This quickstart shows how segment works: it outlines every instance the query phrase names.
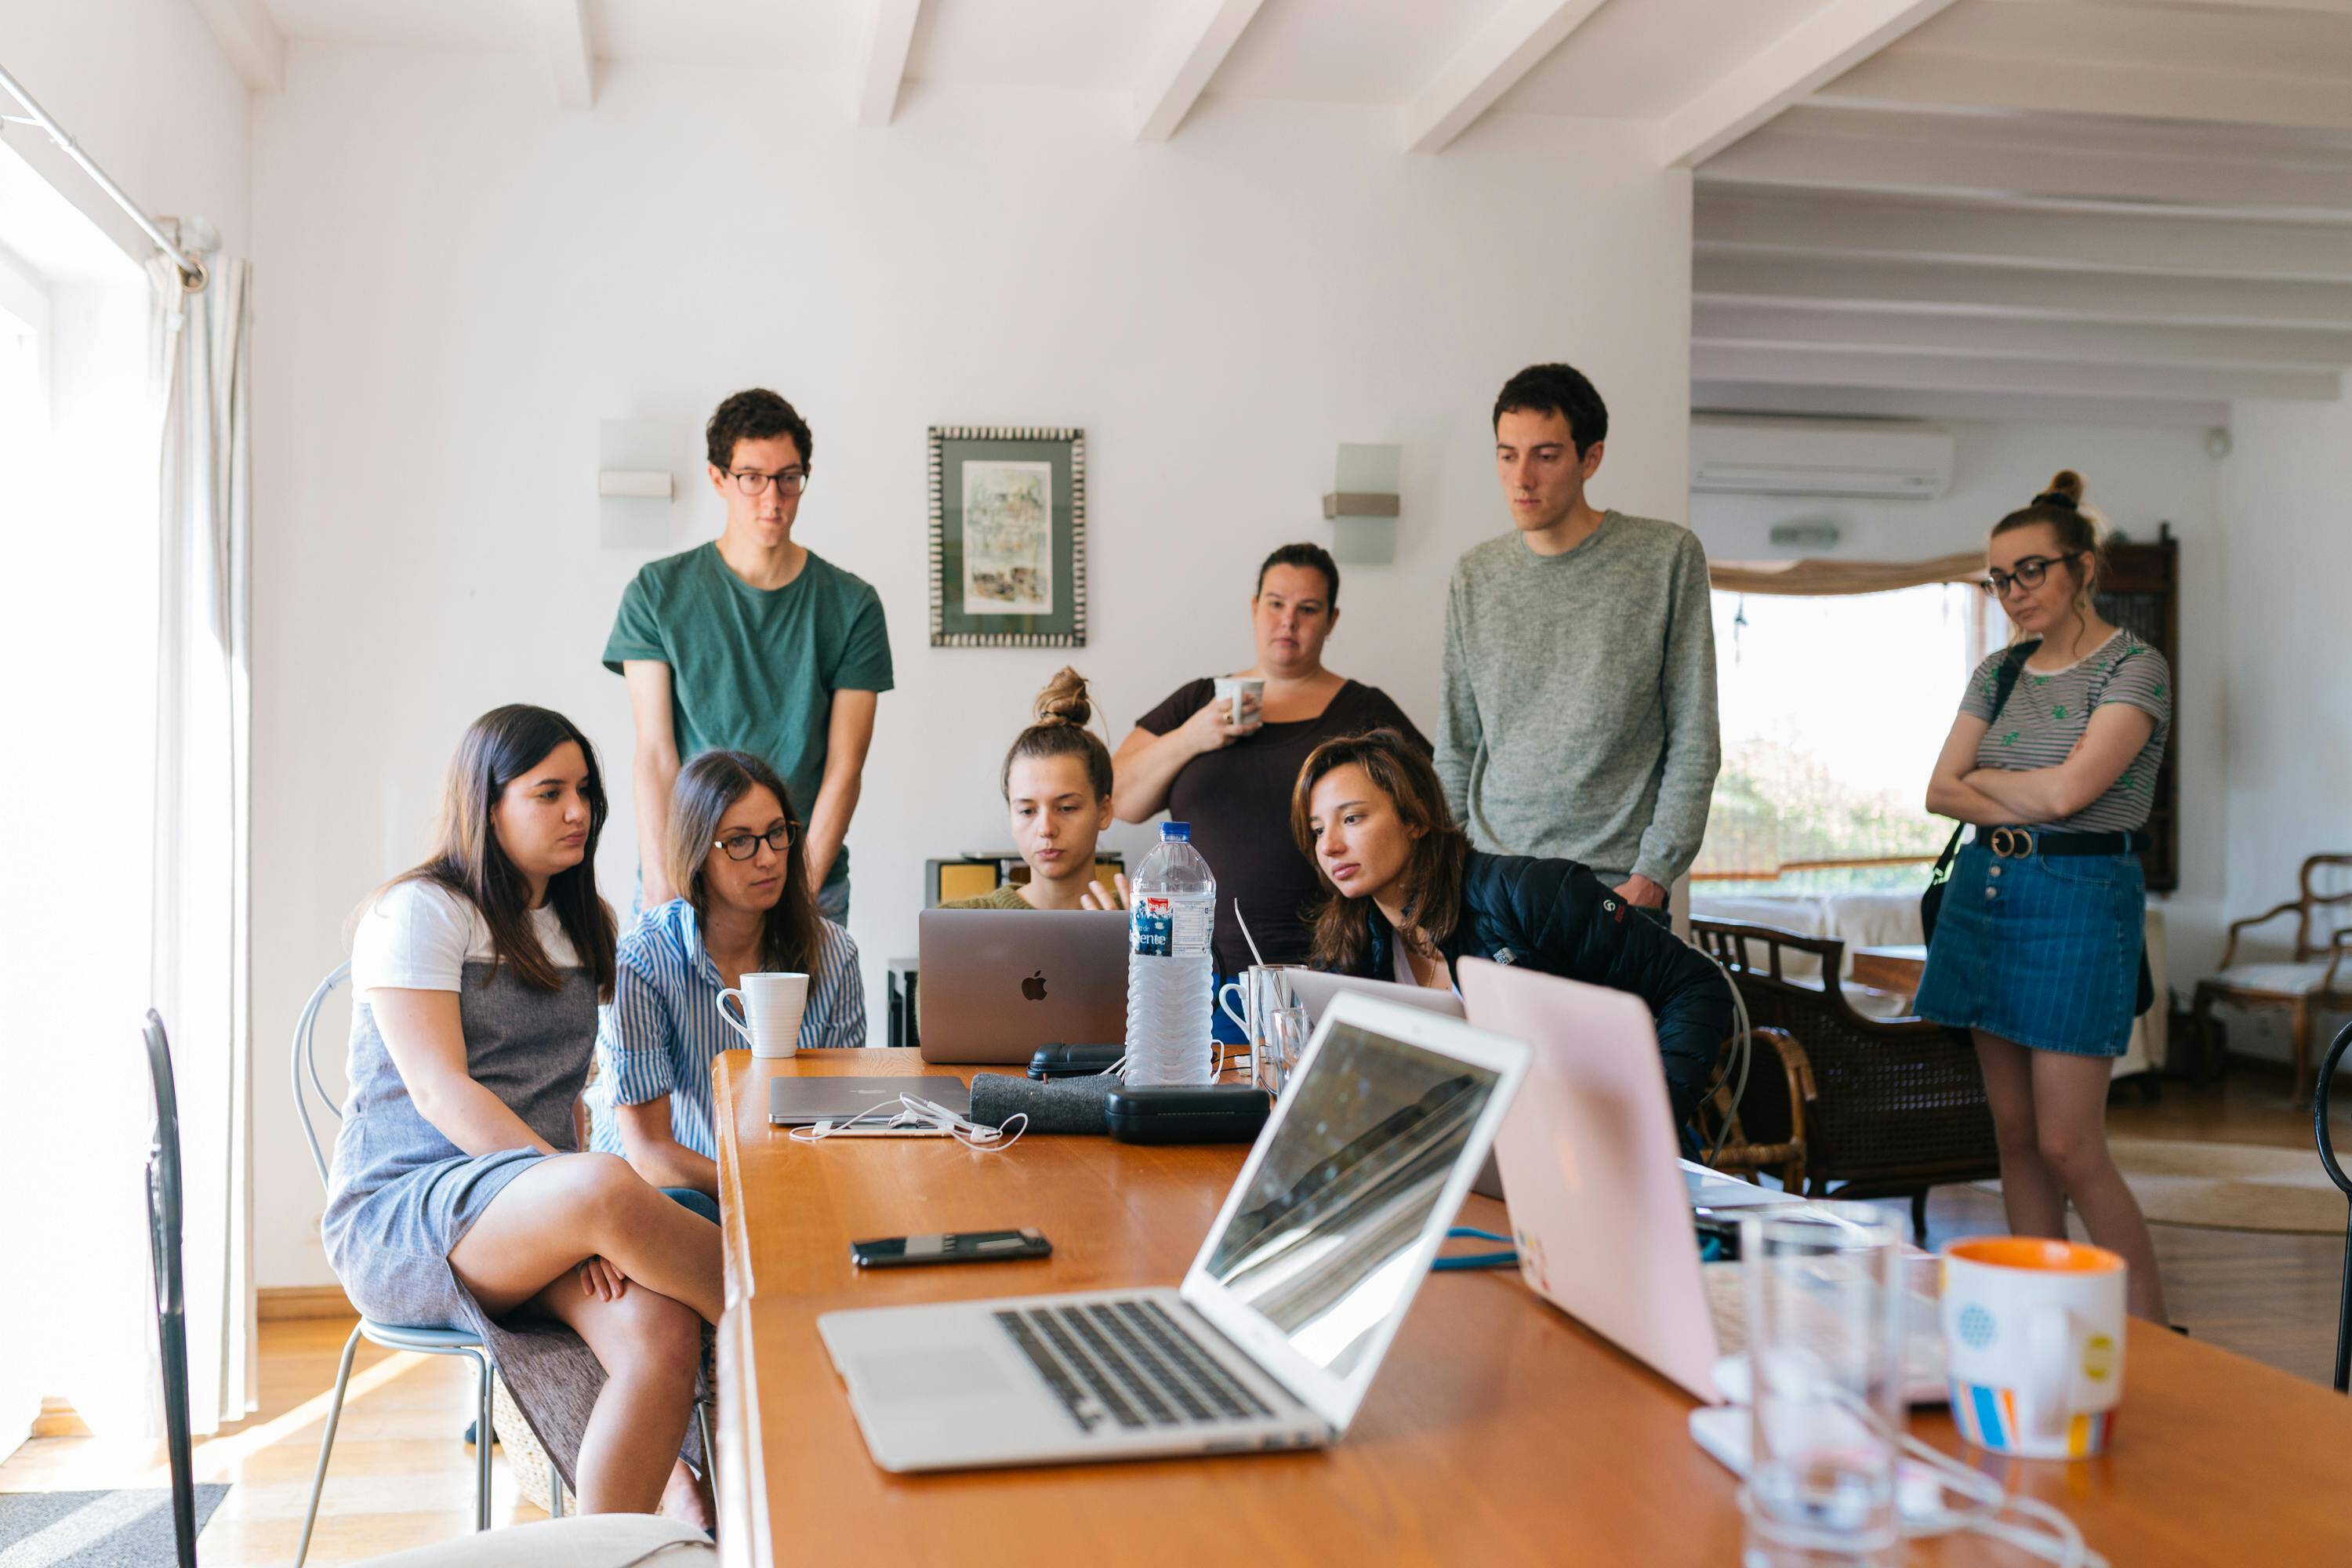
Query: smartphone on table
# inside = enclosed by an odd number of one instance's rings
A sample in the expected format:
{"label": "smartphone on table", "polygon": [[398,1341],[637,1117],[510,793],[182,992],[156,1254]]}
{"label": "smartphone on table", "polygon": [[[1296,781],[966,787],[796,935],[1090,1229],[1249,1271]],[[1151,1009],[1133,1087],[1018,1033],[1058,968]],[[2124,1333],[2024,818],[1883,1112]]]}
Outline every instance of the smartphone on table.
{"label": "smartphone on table", "polygon": [[1025,1227],[1017,1229],[922,1235],[854,1241],[849,1245],[853,1261],[859,1268],[1048,1258],[1053,1247],[1038,1229]]}

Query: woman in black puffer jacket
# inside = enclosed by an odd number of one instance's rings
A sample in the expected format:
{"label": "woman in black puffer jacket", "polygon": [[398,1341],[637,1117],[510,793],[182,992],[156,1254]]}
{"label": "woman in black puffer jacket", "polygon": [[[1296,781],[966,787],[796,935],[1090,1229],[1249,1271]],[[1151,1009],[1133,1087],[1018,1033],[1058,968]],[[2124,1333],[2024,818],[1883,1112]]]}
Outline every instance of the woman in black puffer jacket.
{"label": "woman in black puffer jacket", "polygon": [[1734,1027],[1730,985],[1708,959],[1636,910],[1578,861],[1489,855],[1474,849],[1451,815],[1431,762],[1394,731],[1380,730],[1320,745],[1303,764],[1291,801],[1293,835],[1330,892],[1315,915],[1311,963],[1315,968],[1436,988],[1451,986],[1458,960],[1475,955],[1640,995],[1652,1011],[1676,1125],[1687,1122],[1710,1081],[1720,1047]]}

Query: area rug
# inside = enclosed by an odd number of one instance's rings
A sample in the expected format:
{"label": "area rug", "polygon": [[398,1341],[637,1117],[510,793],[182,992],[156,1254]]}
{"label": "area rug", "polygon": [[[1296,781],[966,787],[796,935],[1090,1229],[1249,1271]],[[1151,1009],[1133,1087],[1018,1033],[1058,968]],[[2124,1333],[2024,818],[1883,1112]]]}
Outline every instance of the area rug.
{"label": "area rug", "polygon": [[[2324,1172],[2315,1151],[2179,1140],[2115,1138],[2109,1143],[2118,1167],[2151,1223],[2204,1228],[2302,1234],[2342,1234],[2347,1224],[2347,1200]],[[1998,1182],[1975,1184],[1980,1190],[1998,1194]]]}
{"label": "area rug", "polygon": [[[43,1491],[0,1493],[0,1568],[164,1568],[177,1561],[170,1490],[143,1489],[95,1491]],[[225,1483],[195,1486],[194,1512],[199,1532],[231,1488]]]}

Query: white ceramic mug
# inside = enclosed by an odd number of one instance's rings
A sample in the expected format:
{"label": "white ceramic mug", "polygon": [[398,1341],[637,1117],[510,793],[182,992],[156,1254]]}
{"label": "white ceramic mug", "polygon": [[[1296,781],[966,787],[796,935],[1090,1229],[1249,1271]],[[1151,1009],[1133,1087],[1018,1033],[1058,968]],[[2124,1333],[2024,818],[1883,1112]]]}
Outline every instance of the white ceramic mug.
{"label": "white ceramic mug", "polygon": [[[809,976],[803,973],[763,972],[743,973],[740,987],[722,990],[715,1002],[722,1019],[749,1044],[755,1058],[788,1058],[795,1055],[807,998]],[[731,997],[741,1010],[740,1016],[727,1005]]]}
{"label": "white ceramic mug", "polygon": [[1265,682],[1263,678],[1241,676],[1214,677],[1214,700],[1232,704],[1227,711],[1227,721],[1253,732],[1263,723],[1263,718],[1255,712],[1244,719],[1241,703],[1245,694],[1253,703],[1262,705]]}
{"label": "white ceramic mug", "polygon": [[1992,1452],[2027,1458],[2084,1458],[2104,1452],[2123,1392],[2126,1265],[2118,1255],[2093,1246],[2034,1237],[1994,1237],[1952,1242],[1942,1252],[1941,1317],[1948,1352],[1952,1416],[1964,1439]]}
{"label": "white ceramic mug", "polygon": [[1252,1048],[1253,1080],[1258,1077],[1256,1064],[1266,1037],[1265,1016],[1271,1008],[1286,1005],[1291,1001],[1290,989],[1281,972],[1296,965],[1253,965],[1219,988],[1216,1005],[1243,1033]]}

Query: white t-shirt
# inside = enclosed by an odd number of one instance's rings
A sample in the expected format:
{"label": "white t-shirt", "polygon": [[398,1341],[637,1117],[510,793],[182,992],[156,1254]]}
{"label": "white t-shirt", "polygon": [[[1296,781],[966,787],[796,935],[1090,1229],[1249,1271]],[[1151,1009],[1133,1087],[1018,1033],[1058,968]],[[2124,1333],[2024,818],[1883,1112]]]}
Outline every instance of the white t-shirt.
{"label": "white t-shirt", "polygon": [[[487,921],[471,900],[430,879],[417,879],[402,882],[385,891],[359,921],[353,938],[351,978],[354,995],[383,988],[457,992],[462,989],[463,967],[467,961],[491,961],[497,954]],[[560,970],[580,967],[579,959],[553,909],[543,908],[530,912],[536,936],[550,961]]]}

